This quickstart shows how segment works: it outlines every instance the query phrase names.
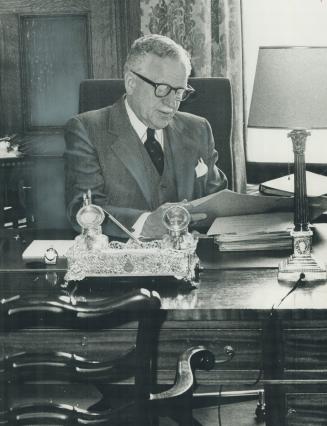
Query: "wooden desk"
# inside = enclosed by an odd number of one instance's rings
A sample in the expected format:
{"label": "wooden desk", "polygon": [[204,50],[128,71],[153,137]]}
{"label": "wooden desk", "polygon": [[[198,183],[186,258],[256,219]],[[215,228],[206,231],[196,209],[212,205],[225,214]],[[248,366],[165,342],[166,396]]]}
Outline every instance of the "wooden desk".
{"label": "wooden desk", "polygon": [[[221,383],[227,389],[259,387],[265,385],[268,409],[267,425],[280,426],[322,425],[326,424],[327,412],[326,404],[327,392],[327,286],[323,284],[313,286],[308,284],[289,295],[283,303],[271,313],[271,306],[277,305],[291,287],[277,283],[277,264],[287,253],[218,253],[209,240],[201,241],[198,252],[204,269],[200,276],[199,289],[191,289],[187,286],[165,280],[155,283],[149,280],[140,279],[136,282],[117,283],[102,279],[89,279],[66,289],[63,280],[65,265],[27,267],[21,260],[21,253],[31,240],[41,236],[25,232],[18,240],[13,234],[3,241],[2,248],[3,254],[0,266],[0,289],[1,299],[16,296],[48,297],[61,293],[78,298],[98,298],[107,293],[115,294],[135,286],[154,288],[161,294],[163,320],[158,352],[159,382],[168,382],[172,380],[177,356],[182,350],[192,345],[203,344],[213,351],[218,359],[222,357],[224,346],[231,345],[235,351],[235,357],[229,364],[198,375],[199,382],[212,385],[216,390]],[[13,336],[2,343],[3,353],[22,349],[39,341],[48,347],[54,347],[57,339],[65,340],[78,355],[95,354],[103,356],[111,349],[106,346],[105,334],[98,333],[84,335],[75,332],[63,335],[59,330],[45,331],[25,330],[18,336]],[[315,239],[315,253],[322,259],[327,259],[326,251],[327,225],[320,224]],[[116,339],[128,338],[128,329]],[[56,239],[63,238],[57,234]]]}

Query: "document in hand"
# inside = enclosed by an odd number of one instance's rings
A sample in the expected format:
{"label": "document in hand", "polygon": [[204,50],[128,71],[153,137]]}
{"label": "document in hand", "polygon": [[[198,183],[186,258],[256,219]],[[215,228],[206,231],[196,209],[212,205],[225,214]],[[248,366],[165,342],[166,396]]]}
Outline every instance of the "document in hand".
{"label": "document in hand", "polygon": [[274,211],[292,211],[293,207],[293,198],[289,197],[259,196],[255,195],[241,194],[226,189],[221,191],[190,202],[192,209],[192,213],[206,213],[210,224],[217,217],[262,213]]}
{"label": "document in hand", "polygon": [[[191,208],[191,213],[206,213],[208,223],[212,223],[216,217],[242,215],[272,212],[293,211],[294,197],[271,196],[267,196],[243,194],[237,193],[226,189],[199,199],[194,200],[188,203]],[[312,219],[318,216],[327,209],[327,197],[309,197],[310,218]]]}

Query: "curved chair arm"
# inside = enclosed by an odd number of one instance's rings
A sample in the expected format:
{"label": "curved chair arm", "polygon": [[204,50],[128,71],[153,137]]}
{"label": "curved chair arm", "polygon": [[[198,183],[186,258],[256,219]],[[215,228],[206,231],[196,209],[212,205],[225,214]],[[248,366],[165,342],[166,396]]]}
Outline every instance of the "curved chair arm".
{"label": "curved chair arm", "polygon": [[77,405],[50,403],[37,403],[31,402],[19,406],[15,406],[4,412],[8,421],[6,424],[19,425],[30,425],[32,420],[34,424],[42,425],[40,424],[58,426],[77,424],[92,425],[121,425],[122,418],[126,419],[131,416],[130,411],[134,409],[133,403],[128,403],[121,407],[113,409],[109,409],[98,411],[93,411],[82,409]]}
{"label": "curved chair arm", "polygon": [[192,389],[194,384],[194,376],[193,371],[197,368],[204,370],[210,370],[214,365],[214,354],[202,346],[198,346],[189,348],[181,354],[178,360],[175,381],[173,386],[167,390],[157,394],[150,394],[150,401],[156,401],[169,399],[181,396]]}
{"label": "curved chair arm", "polygon": [[101,300],[75,303],[65,296],[47,300],[27,299],[23,299],[18,295],[8,299],[2,299],[0,302],[0,310],[4,318],[29,313],[43,312],[55,314],[70,313],[78,318],[96,318],[106,315],[117,314],[117,311],[127,311],[148,310],[160,307],[160,297],[156,292],[141,288],[131,292],[126,295],[114,298],[105,298]]}
{"label": "curved chair arm", "polygon": [[29,353],[25,352],[21,352],[6,356],[0,361],[0,382],[8,381],[12,382],[22,380],[33,380],[40,375],[40,369],[42,369],[42,374],[49,380],[64,379],[73,377],[75,381],[82,381],[86,379],[96,382],[101,382],[114,378],[116,381],[122,378],[131,376],[135,361],[135,345],[120,355],[119,359],[107,361],[101,361],[89,359],[72,353],[64,352],[46,352],[42,353],[34,352]]}

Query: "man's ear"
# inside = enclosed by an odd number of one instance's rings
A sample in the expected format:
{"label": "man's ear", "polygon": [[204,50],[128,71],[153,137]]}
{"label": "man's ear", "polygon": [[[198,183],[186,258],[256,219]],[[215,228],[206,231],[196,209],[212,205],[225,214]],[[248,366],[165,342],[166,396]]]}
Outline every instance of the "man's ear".
{"label": "man's ear", "polygon": [[127,71],[124,76],[125,88],[127,94],[129,95],[133,94],[136,83],[135,77],[131,71]]}

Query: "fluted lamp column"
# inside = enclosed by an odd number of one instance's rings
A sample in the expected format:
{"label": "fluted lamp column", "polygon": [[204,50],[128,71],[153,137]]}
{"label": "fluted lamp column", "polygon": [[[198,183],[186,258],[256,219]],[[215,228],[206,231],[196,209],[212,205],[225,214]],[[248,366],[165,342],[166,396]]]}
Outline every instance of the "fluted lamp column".
{"label": "fluted lamp column", "polygon": [[293,240],[293,254],[288,258],[283,260],[279,266],[278,279],[285,282],[296,282],[303,272],[307,282],[323,281],[327,279],[325,264],[314,257],[311,252],[312,232],[310,228],[306,181],[306,171],[305,154],[307,137],[311,135],[308,129],[320,129],[327,128],[327,84],[326,79],[327,59],[327,47],[268,46],[259,48],[259,52],[249,117],[248,127],[290,129],[291,131],[287,136],[291,138],[294,152],[294,227],[291,233]]}

